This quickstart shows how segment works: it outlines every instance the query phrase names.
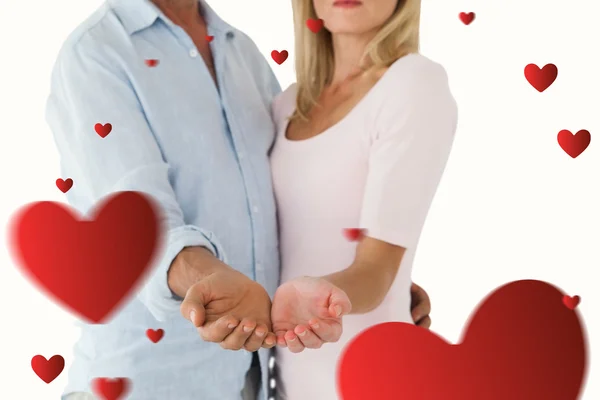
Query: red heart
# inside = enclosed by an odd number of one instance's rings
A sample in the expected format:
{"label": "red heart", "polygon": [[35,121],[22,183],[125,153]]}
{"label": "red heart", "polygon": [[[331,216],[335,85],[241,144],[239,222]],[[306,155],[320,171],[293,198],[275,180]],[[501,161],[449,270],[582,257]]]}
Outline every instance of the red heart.
{"label": "red heart", "polygon": [[460,20],[466,25],[469,25],[475,18],[475,14],[474,12],[464,13],[466,12],[461,12],[459,15]]}
{"label": "red heart", "polygon": [[576,295],[572,297],[567,295],[563,295],[563,304],[570,309],[573,310],[577,307],[580,302],[580,297]]}
{"label": "red heart", "polygon": [[323,27],[325,22],[321,19],[316,19],[308,18],[306,22],[307,27],[314,33],[318,33]]}
{"label": "red heart", "polygon": [[160,341],[164,335],[164,330],[162,329],[156,329],[158,330],[151,329],[147,329],[146,334],[149,339],[154,343],[156,343]]}
{"label": "red heart", "polygon": [[131,386],[131,381],[127,378],[117,378],[113,379],[105,378],[96,378],[92,380],[92,389],[96,395],[101,397],[104,400],[117,400],[121,399],[126,395],[129,390]]}
{"label": "red heart", "polygon": [[529,64],[524,68],[524,73],[527,80],[534,88],[540,92],[542,92],[548,88],[557,78],[558,71],[557,67],[553,64],[547,64],[541,69],[535,64]]}
{"label": "red heart", "polygon": [[60,203],[44,201],[24,206],[15,217],[10,234],[15,258],[27,276],[58,303],[91,322],[100,323],[119,305],[141,280],[148,270],[158,249],[160,236],[158,208],[145,196],[137,192],[120,192],[105,199],[97,208],[95,221],[80,221],[68,206]]}
{"label": "red heart", "polygon": [[366,230],[358,228],[347,228],[343,230],[343,235],[350,241],[357,241],[363,237],[366,233]]}
{"label": "red heart", "polygon": [[73,180],[70,178],[64,180],[60,178],[56,180],[56,185],[60,191],[61,190],[64,193],[66,193],[72,188],[73,184]]}
{"label": "red heart", "polygon": [[149,67],[154,67],[158,65],[159,64],[159,60],[155,59],[147,59],[146,61],[145,59],[145,64]]}
{"label": "red heart", "polygon": [[272,57],[275,62],[280,65],[288,58],[288,51],[284,50],[283,50],[280,52],[276,50],[273,50],[271,54]]}
{"label": "red heart", "polygon": [[211,42],[213,41],[214,37],[214,36],[207,35],[206,37],[206,41],[210,43]]}
{"label": "red heart", "polygon": [[362,400],[376,397],[382,400],[405,399],[436,400],[574,400],[578,398],[586,368],[586,343],[581,322],[577,313],[571,312],[560,303],[563,293],[553,286],[542,281],[526,280],[506,284],[487,297],[472,316],[464,332],[462,343],[454,346],[430,331],[410,324],[395,322],[376,325],[364,331],[350,342],[341,357],[338,372],[339,391],[343,400]]}
{"label": "red heart", "polygon": [[557,139],[560,146],[565,152],[573,158],[578,157],[589,145],[591,141],[591,135],[589,131],[585,130],[581,130],[574,134],[567,130],[561,130],[558,134]]}
{"label": "red heart", "polygon": [[103,138],[105,138],[112,130],[112,126],[109,122],[103,125],[99,123],[98,123],[96,124],[95,125],[95,130],[97,134]]}
{"label": "red heart", "polygon": [[54,355],[48,360],[41,355],[35,355],[31,360],[31,367],[38,377],[48,384],[50,383],[60,375],[64,368],[65,364],[64,358],[60,355]]}

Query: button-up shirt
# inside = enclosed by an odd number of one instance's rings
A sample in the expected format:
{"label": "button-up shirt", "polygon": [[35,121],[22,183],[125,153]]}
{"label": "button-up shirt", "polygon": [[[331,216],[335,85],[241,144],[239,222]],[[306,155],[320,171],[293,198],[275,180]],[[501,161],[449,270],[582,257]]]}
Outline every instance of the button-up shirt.
{"label": "button-up shirt", "polygon": [[[272,297],[279,281],[279,263],[275,206],[270,177],[268,153],[274,139],[274,127],[270,113],[271,99],[280,92],[280,87],[267,62],[251,39],[222,20],[201,0],[200,5],[213,41],[210,45],[214,58],[217,86],[190,37],[148,0],[109,0],[68,37],[60,52],[52,74],[51,92],[47,106],[47,119],[60,154],[62,176],[74,179],[74,186],[67,194],[68,202],[82,213],[88,213],[101,198],[115,191],[133,190],[149,194],[161,204],[168,232],[162,258],[139,291],[108,323],[101,325],[82,324],[82,336],[76,345],[66,393],[90,390],[90,381],[96,377],[126,377],[132,381],[130,400],[226,400],[239,398],[253,356],[247,351],[225,351],[217,344],[204,342],[190,322],[180,316],[180,304],[167,285],[167,271],[174,257],[186,246],[204,246],[229,265],[262,284]],[[262,398],[266,399],[268,350],[261,350]],[[165,331],[163,339],[155,345],[145,336],[146,330],[159,328]],[[104,138],[95,132],[95,124],[111,124],[112,130]]]}

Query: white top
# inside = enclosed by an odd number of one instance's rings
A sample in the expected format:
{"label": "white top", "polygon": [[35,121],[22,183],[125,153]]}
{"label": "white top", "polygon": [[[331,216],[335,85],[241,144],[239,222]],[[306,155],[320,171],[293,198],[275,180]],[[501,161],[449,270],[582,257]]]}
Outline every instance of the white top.
{"label": "white top", "polygon": [[324,345],[321,349],[292,354],[288,349],[277,349],[277,358],[284,390],[289,400],[330,400],[338,398],[336,387],[336,364],[344,346],[361,331],[375,324],[392,321],[411,322],[410,303],[411,267],[422,228],[449,155],[457,125],[457,107],[449,89],[447,75],[442,66],[419,54],[411,54],[396,61],[365,96],[341,121],[317,136],[301,141],[289,141],[285,135],[289,117],[295,109],[296,86],[292,85],[275,99],[272,106],[278,134],[271,156],[271,166],[278,211],[283,282],[299,276],[322,276],[347,268],[353,261],[357,243],[346,240],[341,231],[346,228],[363,228],[368,230],[368,236],[406,248],[399,272],[386,298],[378,308],[368,314],[343,317],[343,335],[338,343]]}

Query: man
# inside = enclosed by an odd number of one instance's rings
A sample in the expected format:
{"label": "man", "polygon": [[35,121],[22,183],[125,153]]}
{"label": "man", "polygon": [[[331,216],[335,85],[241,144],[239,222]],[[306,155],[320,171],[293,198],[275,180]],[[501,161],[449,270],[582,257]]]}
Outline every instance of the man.
{"label": "man", "polygon": [[[138,294],[107,325],[83,325],[65,395],[67,399],[91,399],[90,381],[95,377],[126,377],[132,380],[129,400],[178,400],[267,399],[268,389],[269,350],[275,343],[270,324],[271,300],[279,281],[276,215],[267,154],[274,138],[274,127],[270,115],[270,102],[281,89],[267,62],[249,37],[225,23],[201,0],[109,0],[69,36],[59,55],[52,76],[51,94],[47,106],[47,118],[59,150],[63,175],[73,178],[76,186],[67,193],[69,203],[85,213],[101,198],[115,191],[133,190],[149,194],[162,205],[169,236],[163,258]],[[414,315],[417,322],[428,328],[429,301],[425,292],[416,286]],[[148,341],[144,332],[148,329],[163,328],[166,336],[156,345]],[[102,137],[94,132],[95,124],[106,124]]]}

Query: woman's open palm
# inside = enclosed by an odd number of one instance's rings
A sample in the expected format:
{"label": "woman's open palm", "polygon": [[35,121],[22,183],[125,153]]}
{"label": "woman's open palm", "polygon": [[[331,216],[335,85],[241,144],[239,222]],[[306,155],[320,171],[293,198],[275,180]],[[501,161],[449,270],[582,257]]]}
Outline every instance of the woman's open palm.
{"label": "woman's open palm", "polygon": [[342,334],[342,317],[350,312],[351,308],[350,300],[344,291],[322,278],[302,277],[287,282],[279,287],[274,296],[271,314],[273,329],[277,337],[278,346],[288,347],[292,352],[299,352],[307,348],[319,348],[325,342],[336,342]]}

